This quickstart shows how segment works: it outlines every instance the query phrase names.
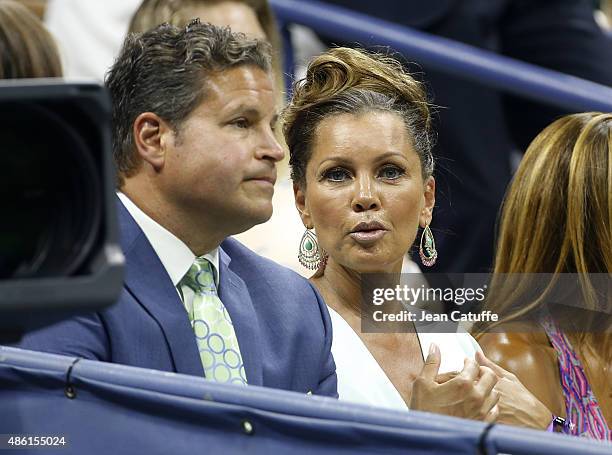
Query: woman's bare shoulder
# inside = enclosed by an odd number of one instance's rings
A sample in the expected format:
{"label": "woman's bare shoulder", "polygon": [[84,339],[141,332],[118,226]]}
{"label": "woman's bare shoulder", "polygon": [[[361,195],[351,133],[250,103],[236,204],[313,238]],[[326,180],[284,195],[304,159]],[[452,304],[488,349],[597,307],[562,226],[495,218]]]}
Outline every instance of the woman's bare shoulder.
{"label": "woman's bare shoulder", "polygon": [[535,324],[529,323],[511,323],[501,327],[499,331],[484,334],[479,337],[478,341],[485,355],[503,368],[515,374],[524,385],[546,405],[552,411],[562,416],[564,404],[560,384],[560,379],[556,354],[543,330]]}
{"label": "woman's bare shoulder", "polygon": [[517,374],[514,370],[521,371],[530,371],[532,367],[542,361],[550,360],[551,348],[547,337],[542,328],[535,324],[518,322],[505,324],[488,333],[480,335],[478,341],[486,356],[506,369],[510,369]]}

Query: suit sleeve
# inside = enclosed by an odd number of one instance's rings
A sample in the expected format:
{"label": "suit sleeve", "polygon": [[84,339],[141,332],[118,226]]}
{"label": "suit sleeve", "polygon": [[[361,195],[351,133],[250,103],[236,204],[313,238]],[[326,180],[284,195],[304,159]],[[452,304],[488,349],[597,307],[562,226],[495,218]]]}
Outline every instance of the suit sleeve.
{"label": "suit sleeve", "polygon": [[31,350],[101,361],[110,361],[110,347],[107,334],[101,317],[97,312],[85,315],[77,316],[43,328],[27,333],[15,347]]}
{"label": "suit sleeve", "polygon": [[312,391],[314,395],[320,395],[338,398],[336,368],[334,360],[331,352],[332,336],[332,326],[330,317],[325,303],[315,288],[309,283],[312,288],[317,300],[321,314],[325,333],[323,349],[321,359],[320,377],[317,389]]}

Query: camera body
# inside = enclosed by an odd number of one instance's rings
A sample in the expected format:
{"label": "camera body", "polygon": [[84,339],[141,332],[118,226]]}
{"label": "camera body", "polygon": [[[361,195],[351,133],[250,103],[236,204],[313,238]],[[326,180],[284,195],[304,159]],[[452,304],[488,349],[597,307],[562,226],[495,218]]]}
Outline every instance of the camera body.
{"label": "camera body", "polygon": [[24,331],[52,323],[75,313],[98,310],[117,301],[122,285],[123,256],[119,245],[116,218],[115,172],[112,164],[110,98],[105,88],[96,84],[72,84],[42,79],[0,81],[0,133],[2,164],[0,168],[0,341],[15,340]]}

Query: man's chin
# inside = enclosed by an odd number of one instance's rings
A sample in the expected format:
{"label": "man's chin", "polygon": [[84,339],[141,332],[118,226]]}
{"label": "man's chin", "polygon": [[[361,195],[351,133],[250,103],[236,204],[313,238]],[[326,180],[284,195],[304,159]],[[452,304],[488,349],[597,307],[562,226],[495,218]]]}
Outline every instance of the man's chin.
{"label": "man's chin", "polygon": [[257,225],[265,223],[271,218],[273,211],[271,202],[267,207],[263,206],[255,210],[252,206],[247,210],[242,211],[239,215],[235,215],[236,224],[232,227],[232,231],[229,235],[235,235],[247,231]]}

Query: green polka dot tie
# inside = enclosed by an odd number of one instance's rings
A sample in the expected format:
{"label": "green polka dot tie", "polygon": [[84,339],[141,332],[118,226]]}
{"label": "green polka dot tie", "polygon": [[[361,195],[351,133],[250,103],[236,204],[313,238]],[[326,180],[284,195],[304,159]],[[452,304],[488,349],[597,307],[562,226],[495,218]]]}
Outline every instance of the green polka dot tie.
{"label": "green polka dot tie", "polygon": [[195,333],[201,361],[207,378],[219,382],[247,384],[246,375],[238,342],[230,316],[217,294],[211,264],[207,259],[197,258],[181,282],[182,285],[186,285],[194,291],[193,312],[188,314]]}

